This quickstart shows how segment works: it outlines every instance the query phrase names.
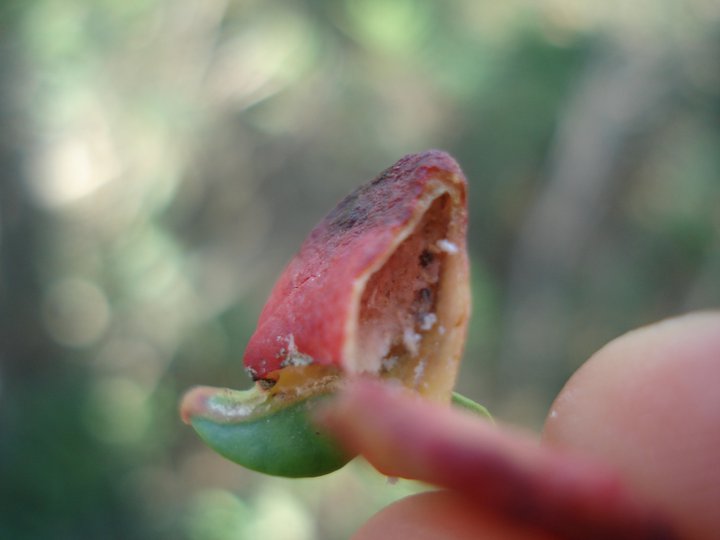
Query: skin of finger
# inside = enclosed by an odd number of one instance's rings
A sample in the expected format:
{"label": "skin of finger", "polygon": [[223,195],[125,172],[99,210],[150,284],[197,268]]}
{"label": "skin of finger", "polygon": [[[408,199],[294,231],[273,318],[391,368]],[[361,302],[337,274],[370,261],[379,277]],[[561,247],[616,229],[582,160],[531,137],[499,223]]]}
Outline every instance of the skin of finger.
{"label": "skin of finger", "polygon": [[413,478],[460,493],[478,509],[515,523],[524,523],[568,537],[583,538],[655,538],[660,531],[670,538],[670,529],[665,518],[626,489],[617,473],[601,463],[555,449],[541,447],[535,438],[508,428],[481,421],[469,414],[427,402],[409,391],[368,380],[359,379],[345,387],[332,404],[318,411],[315,419],[349,450],[361,454],[382,473],[403,478]]}
{"label": "skin of finger", "polygon": [[423,493],[406,498],[391,505],[376,514],[357,531],[352,540],[435,540],[441,538],[445,540],[540,540],[553,538],[545,533],[516,525],[501,519],[493,514],[486,513],[460,494],[448,491],[436,491]]}
{"label": "skin of finger", "polygon": [[557,398],[546,421],[543,438],[549,444],[591,455],[615,465],[639,492],[667,510],[688,538],[716,538],[720,527],[720,390],[720,312],[693,314],[663,322],[634,331],[612,342],[598,352],[570,379]]}

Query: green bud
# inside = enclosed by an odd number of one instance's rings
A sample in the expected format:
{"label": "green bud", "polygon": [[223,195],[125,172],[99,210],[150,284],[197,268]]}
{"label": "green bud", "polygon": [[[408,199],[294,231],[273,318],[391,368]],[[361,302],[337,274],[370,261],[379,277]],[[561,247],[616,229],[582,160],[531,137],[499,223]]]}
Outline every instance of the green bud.
{"label": "green bud", "polygon": [[[342,467],[353,457],[342,450],[335,440],[315,425],[313,421],[314,411],[333,395],[330,390],[298,400],[297,397],[267,393],[255,388],[244,391],[205,387],[199,387],[188,392],[183,401],[182,414],[185,421],[191,424],[203,441],[222,456],[249,469],[270,475],[288,477],[314,477],[330,473]],[[471,411],[492,421],[490,414],[483,406],[457,393],[453,393],[452,402],[454,406]]]}
{"label": "green bud", "polygon": [[314,409],[329,398],[330,394],[315,395],[300,401],[289,401],[277,396],[266,395],[257,389],[240,391],[202,387],[191,391],[184,401],[183,415],[206,444],[226,458],[247,468],[270,475],[289,477],[311,477],[323,475],[337,470],[347,463],[352,457],[343,452],[336,442],[314,425],[312,418]]}

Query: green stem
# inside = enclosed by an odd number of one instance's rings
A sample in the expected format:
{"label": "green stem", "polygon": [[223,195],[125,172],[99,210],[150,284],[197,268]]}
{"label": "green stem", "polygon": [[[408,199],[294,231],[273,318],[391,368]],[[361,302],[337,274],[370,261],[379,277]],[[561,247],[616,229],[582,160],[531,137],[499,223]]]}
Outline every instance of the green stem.
{"label": "green stem", "polygon": [[494,423],[494,421],[488,410],[482,405],[456,392],[453,392],[451,401],[454,406],[467,410],[485,418]]}

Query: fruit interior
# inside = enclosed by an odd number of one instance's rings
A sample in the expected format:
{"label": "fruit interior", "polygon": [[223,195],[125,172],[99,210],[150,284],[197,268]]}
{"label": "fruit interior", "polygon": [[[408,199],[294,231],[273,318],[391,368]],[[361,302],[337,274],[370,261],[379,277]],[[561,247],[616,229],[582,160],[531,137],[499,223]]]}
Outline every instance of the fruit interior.
{"label": "fruit interior", "polygon": [[451,203],[449,195],[445,194],[434,200],[412,232],[396,249],[382,267],[368,279],[361,298],[356,351],[356,366],[359,371],[377,374],[384,378],[397,378],[406,386],[422,390],[428,386],[426,371],[436,344],[447,331],[437,310],[441,289],[441,279],[447,259],[459,249],[447,239]]}
{"label": "fruit interior", "polygon": [[[352,358],[343,365],[351,373],[369,373],[382,378],[400,380],[403,385],[424,392],[431,392],[429,370],[439,369],[433,363],[448,329],[444,325],[449,307],[441,307],[440,302],[449,260],[457,253],[458,247],[447,238],[451,216],[451,198],[446,192],[435,199],[405,239],[401,241],[381,267],[369,276],[362,291]],[[263,389],[275,398],[292,401],[300,397],[330,391],[341,377],[338,367],[312,364],[307,366],[289,366],[277,372],[277,379]]]}

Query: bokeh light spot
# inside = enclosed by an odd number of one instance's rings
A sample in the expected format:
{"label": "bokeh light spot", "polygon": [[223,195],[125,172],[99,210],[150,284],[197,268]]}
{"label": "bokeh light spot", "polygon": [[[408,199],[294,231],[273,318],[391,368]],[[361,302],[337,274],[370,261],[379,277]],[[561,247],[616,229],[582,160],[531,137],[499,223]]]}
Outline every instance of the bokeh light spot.
{"label": "bokeh light spot", "polygon": [[247,526],[251,519],[250,511],[243,501],[228,491],[217,489],[211,489],[198,492],[191,503],[190,508],[185,520],[186,533],[191,540],[235,540],[247,538],[251,538],[247,533]]}
{"label": "bokeh light spot", "polygon": [[307,511],[299,500],[289,492],[273,485],[266,485],[265,489],[260,492],[255,502],[254,513],[255,518],[251,524],[248,538],[262,538],[266,540],[310,540],[316,537],[313,524]]}
{"label": "bokeh light spot", "polygon": [[388,2],[381,0],[351,0],[346,3],[350,26],[350,30],[356,39],[370,49],[385,53],[409,54],[416,50],[428,36],[431,29],[431,11],[429,3],[417,0],[400,0],[392,2]]}
{"label": "bokeh light spot", "polygon": [[63,345],[78,347],[90,345],[96,342],[103,334],[107,328],[110,321],[111,312],[107,299],[103,291],[94,283],[76,278],[70,278],[61,280],[52,285],[45,296],[43,306],[43,317],[46,329],[57,342]]}
{"label": "bokeh light spot", "polygon": [[105,113],[89,99],[90,103],[84,105],[82,120],[71,132],[54,137],[39,148],[28,178],[30,190],[36,203],[47,208],[56,208],[73,203],[94,194],[103,186],[117,177],[120,172],[120,161],[111,142]]}
{"label": "bokeh light spot", "polygon": [[138,384],[126,377],[109,377],[97,381],[90,392],[85,412],[85,422],[91,433],[101,441],[110,444],[119,444],[126,445],[140,442],[147,431],[151,418],[146,394]]}

